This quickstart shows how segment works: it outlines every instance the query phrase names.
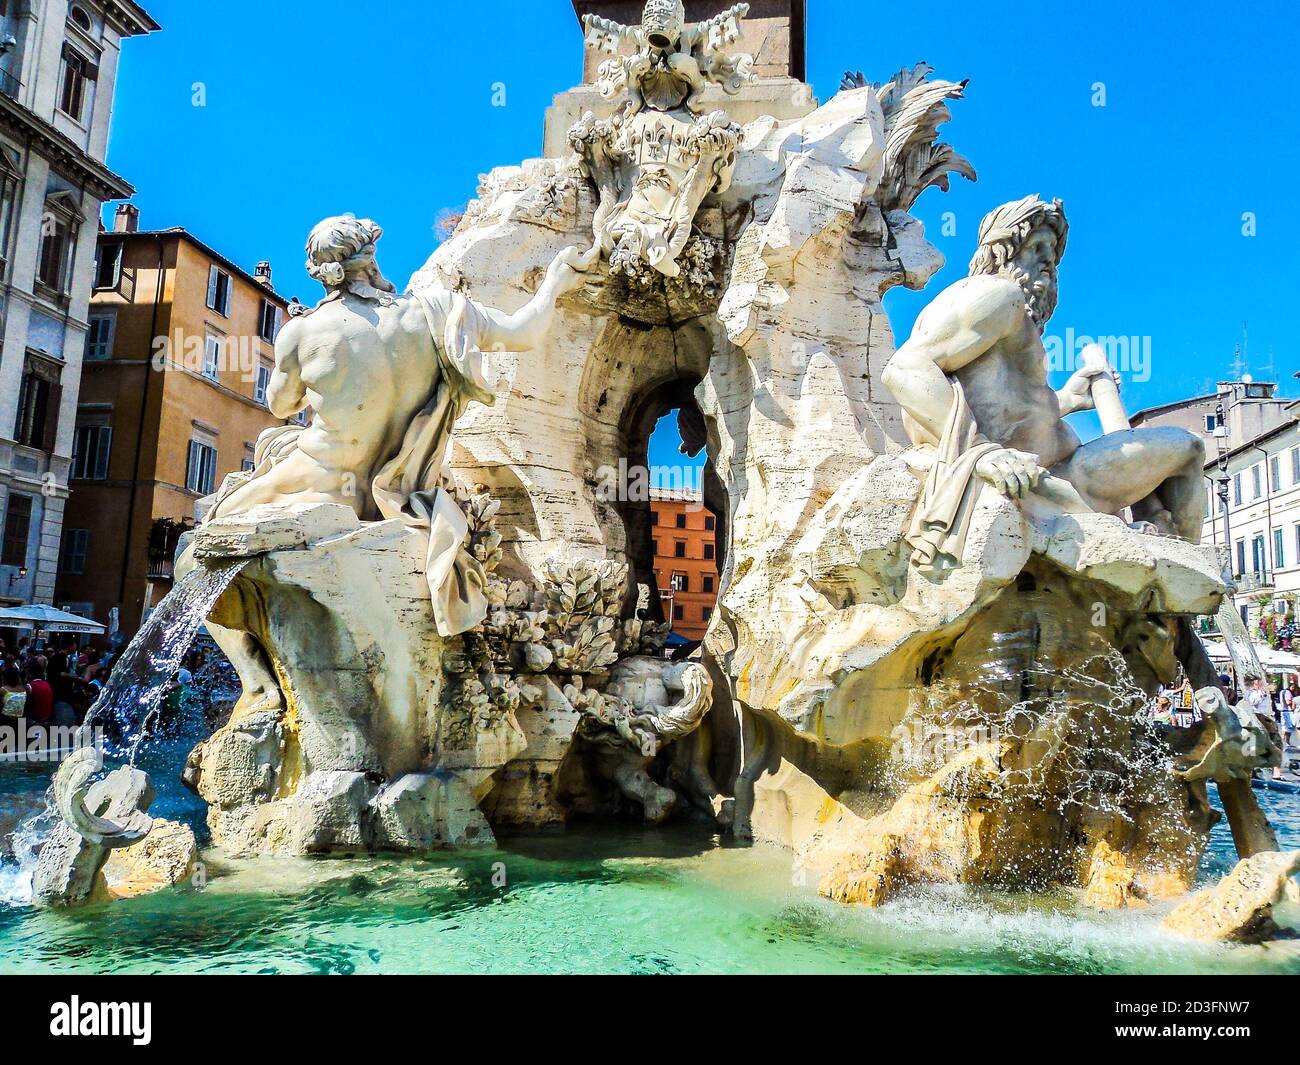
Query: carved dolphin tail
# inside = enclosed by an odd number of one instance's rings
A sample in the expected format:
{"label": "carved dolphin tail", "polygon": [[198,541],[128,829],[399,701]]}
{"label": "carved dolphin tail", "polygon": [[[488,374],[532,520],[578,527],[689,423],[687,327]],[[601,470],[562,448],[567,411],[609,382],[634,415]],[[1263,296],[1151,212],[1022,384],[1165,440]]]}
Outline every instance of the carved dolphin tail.
{"label": "carved dolphin tail", "polygon": [[78,751],[64,762],[54,779],[54,795],[57,809],[67,825],[89,842],[111,849],[126,848],[144,839],[153,828],[153,820],[142,810],[133,811],[122,824],[97,816],[86,807],[86,796],[102,763],[99,752],[89,748]]}

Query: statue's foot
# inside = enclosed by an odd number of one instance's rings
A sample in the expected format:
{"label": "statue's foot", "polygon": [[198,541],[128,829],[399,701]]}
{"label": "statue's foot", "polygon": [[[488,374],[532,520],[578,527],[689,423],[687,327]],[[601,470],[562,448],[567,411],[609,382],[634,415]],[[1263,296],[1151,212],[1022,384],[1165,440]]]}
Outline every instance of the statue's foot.
{"label": "statue's foot", "polygon": [[1158,526],[1151,522],[1147,521],[1136,521],[1131,523],[1129,527],[1140,534],[1149,535],[1162,535],[1162,531]]}

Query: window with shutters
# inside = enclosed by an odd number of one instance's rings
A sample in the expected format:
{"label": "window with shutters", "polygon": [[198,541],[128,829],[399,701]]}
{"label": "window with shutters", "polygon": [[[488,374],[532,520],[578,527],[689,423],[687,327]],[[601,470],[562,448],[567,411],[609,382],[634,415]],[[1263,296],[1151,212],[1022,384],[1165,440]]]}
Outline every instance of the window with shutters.
{"label": "window with shutters", "polygon": [[65,575],[78,576],[86,574],[89,539],[90,531],[85,529],[64,529],[60,569]]}
{"label": "window with shutters", "polygon": [[59,408],[62,398],[59,365],[29,353],[19,392],[14,439],[20,445],[49,452],[54,450]]}
{"label": "window with shutters", "polygon": [[85,361],[104,361],[111,357],[115,331],[116,317],[115,312],[93,312],[89,318]]}
{"label": "window with shutters", "polygon": [[1271,492],[1277,493],[1282,490],[1281,463],[1280,456],[1274,456],[1269,460]]}
{"label": "window with shutters", "polygon": [[99,64],[70,43],[66,41],[63,46],[62,67],[62,82],[59,99],[59,110],[80,124],[84,124],[88,100],[91,96],[90,87],[99,78]]}
{"label": "window with shutters", "polygon": [[1300,446],[1291,450],[1291,479],[1293,484],[1300,484]]}
{"label": "window with shutters", "polygon": [[203,497],[209,495],[215,490],[217,463],[217,451],[214,445],[202,439],[191,439],[189,448],[186,489]]}
{"label": "window with shutters", "polygon": [[257,403],[265,405],[268,403],[268,396],[272,373],[272,368],[263,362],[258,367],[254,393],[254,398]]}
{"label": "window with shutters", "polygon": [[682,573],[673,573],[671,580],[671,587],[673,591],[683,593],[690,593],[689,575]]}
{"label": "window with shutters", "polygon": [[0,271],[6,272],[10,258],[14,226],[14,219],[22,175],[20,152],[0,143]]}
{"label": "window with shutters", "polygon": [[3,545],[0,549],[0,565],[19,567],[26,566],[32,513],[32,497],[11,492],[7,500],[3,533]]}
{"label": "window with shutters", "polygon": [[274,343],[282,323],[282,312],[280,307],[270,301],[262,301],[259,332],[261,337],[268,342]]}
{"label": "window with shutters", "polygon": [[70,476],[73,480],[107,480],[111,453],[112,427],[106,424],[78,424],[75,433],[73,460]]}
{"label": "window with shutters", "polygon": [[41,230],[41,239],[37,269],[37,281],[46,288],[62,296],[68,295],[71,289],[72,269],[78,234],[84,217],[79,208],[77,194],[63,189],[47,197]]}
{"label": "window with shutters", "polygon": [[205,339],[203,375],[214,381],[219,380],[223,339],[209,333]]}
{"label": "window with shutters", "polygon": [[207,301],[207,307],[224,317],[230,317],[230,309],[232,286],[232,280],[230,275],[222,271],[216,266],[210,267]]}
{"label": "window with shutters", "polygon": [[112,290],[117,288],[120,281],[124,246],[122,241],[101,241],[97,244],[94,289],[99,290]]}

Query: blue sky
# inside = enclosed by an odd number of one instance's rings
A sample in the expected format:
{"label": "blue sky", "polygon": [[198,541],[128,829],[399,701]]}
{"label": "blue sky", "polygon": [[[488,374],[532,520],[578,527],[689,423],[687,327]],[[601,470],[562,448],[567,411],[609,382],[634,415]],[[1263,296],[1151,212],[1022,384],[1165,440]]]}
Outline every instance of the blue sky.
{"label": "blue sky", "polygon": [[[972,81],[943,136],[976,165],[981,181],[928,192],[915,210],[950,263],[925,294],[893,292],[886,303],[900,337],[939,287],[964,276],[982,214],[1001,202],[1033,192],[1064,199],[1073,227],[1054,332],[1150,337],[1150,380],[1128,380],[1126,396],[1132,410],[1197,392],[1228,375],[1248,327],[1248,370],[1300,395],[1294,279],[1300,228],[1292,185],[1300,162],[1300,130],[1291,86],[1300,39],[1293,2],[988,3],[864,4],[859,0],[809,0],[809,72],[819,98],[830,98],[847,68],[879,81],[923,59],[943,78]],[[246,267],[270,258],[279,290],[310,302],[320,294],[301,269],[306,232],[320,217],[349,210],[376,218],[386,229],[380,262],[401,285],[435,248],[438,216],[473,197],[479,173],[540,154],[542,114],[554,96],[580,79],[583,43],[568,0],[484,0],[464,4],[402,0],[367,5],[331,0],[229,0],[219,5],[183,0],[144,0],[165,31],[125,43],[109,162],[136,186],[145,227],[184,226]],[[956,235],[941,234],[945,211],[954,214]],[[674,462],[663,438],[655,461]],[[504,86],[506,106],[493,106],[498,84]],[[1094,106],[1098,83],[1104,84],[1105,107]],[[194,106],[200,82],[207,101]]]}

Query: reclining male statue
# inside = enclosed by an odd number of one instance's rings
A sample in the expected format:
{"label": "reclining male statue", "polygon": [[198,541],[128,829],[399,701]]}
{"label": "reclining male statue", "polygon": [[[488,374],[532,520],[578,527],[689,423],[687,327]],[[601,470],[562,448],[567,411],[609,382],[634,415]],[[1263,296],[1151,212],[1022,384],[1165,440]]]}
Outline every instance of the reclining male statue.
{"label": "reclining male statue", "polygon": [[970,276],[942,292],[919,317],[913,335],[888,364],[883,381],[904,408],[906,429],[915,445],[933,445],[938,454],[908,540],[915,566],[936,576],[957,566],[982,481],[1019,500],[1040,488],[1056,497],[1065,494],[1099,513],[1118,514],[1131,506],[1136,522],[1199,543],[1204,513],[1204,445],[1198,437],[1180,428],[1165,427],[1109,433],[1084,445],[1063,419],[1068,414],[1093,409],[1093,378],[1111,371],[1105,366],[1085,366],[1057,394],[1049,387],[1043,333],[1057,306],[1058,272],[1068,239],[1068,224],[1060,200],[1050,204],[1032,196],[999,207],[984,220]]}
{"label": "reclining male statue", "polygon": [[[468,528],[464,515],[444,485],[443,464],[454,422],[470,401],[492,404],[495,398],[484,372],[484,351],[529,351],[542,341],[550,327],[558,297],[580,286],[596,255],[569,248],[557,255],[533,299],[516,314],[502,313],[442,288],[400,297],[376,264],[376,245],[383,231],[372,222],[347,215],[323,220],[309,235],[307,270],[328,292],[315,308],[294,315],[278,336],[267,402],[274,416],[285,420],[310,411],[309,423],[271,428],[258,440],[252,472],[228,478],[205,520],[216,523],[261,506],[288,506],[300,503],[340,503],[352,507],[362,520],[399,519],[429,532],[426,576],[438,632],[446,638],[478,625],[486,615],[485,576],[464,546]],[[273,671],[253,636],[209,623],[209,629],[237,667],[246,692],[260,709],[278,705],[280,696]]]}

